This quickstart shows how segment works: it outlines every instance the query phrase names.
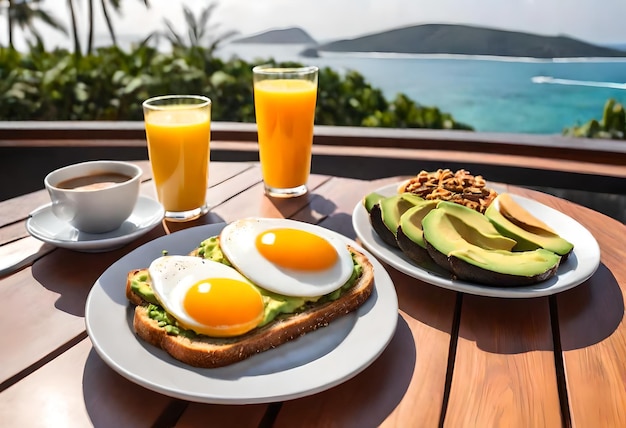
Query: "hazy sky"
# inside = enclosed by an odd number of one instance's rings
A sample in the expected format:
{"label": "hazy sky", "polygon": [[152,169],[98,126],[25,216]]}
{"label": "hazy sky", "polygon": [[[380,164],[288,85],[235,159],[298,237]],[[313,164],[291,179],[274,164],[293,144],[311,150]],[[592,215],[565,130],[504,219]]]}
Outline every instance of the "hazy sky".
{"label": "hazy sky", "polygon": [[[221,30],[237,30],[243,36],[274,28],[300,26],[317,40],[348,38],[401,26],[428,23],[460,23],[552,35],[563,34],[594,43],[626,43],[626,26],[623,22],[626,15],[626,0],[221,0],[211,22],[220,25]],[[163,20],[164,15],[183,31],[185,27],[181,5],[186,4],[197,12],[210,2],[203,0],[149,0],[151,8],[146,10],[141,0],[124,0],[123,5],[123,17],[114,16],[117,35],[146,35],[155,29],[164,29]],[[68,22],[67,0],[44,0],[44,8],[63,21]],[[105,21],[100,17],[97,21],[97,34],[106,34]],[[53,44],[63,40],[64,36],[51,34],[46,44]],[[76,1],[82,16],[86,16],[85,1]],[[4,41],[4,29],[5,23],[4,18],[0,23],[0,41]]]}

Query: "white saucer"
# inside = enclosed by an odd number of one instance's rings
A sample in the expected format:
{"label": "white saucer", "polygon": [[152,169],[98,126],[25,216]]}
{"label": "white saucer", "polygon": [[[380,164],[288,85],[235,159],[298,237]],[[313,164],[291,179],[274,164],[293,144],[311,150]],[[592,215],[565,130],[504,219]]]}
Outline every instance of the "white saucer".
{"label": "white saucer", "polygon": [[140,196],[130,217],[116,230],[100,234],[92,234],[79,231],[67,223],[57,218],[52,211],[50,203],[40,207],[30,213],[26,226],[27,230],[33,237],[56,246],[82,252],[101,252],[113,250],[121,247],[151,230],[162,221],[164,214],[164,208],[158,201],[144,196]]}

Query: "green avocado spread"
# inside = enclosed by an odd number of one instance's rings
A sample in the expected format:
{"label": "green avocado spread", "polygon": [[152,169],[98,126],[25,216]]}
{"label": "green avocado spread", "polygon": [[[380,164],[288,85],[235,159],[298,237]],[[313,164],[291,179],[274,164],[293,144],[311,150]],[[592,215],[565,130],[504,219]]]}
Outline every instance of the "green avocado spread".
{"label": "green avocado spread", "polygon": [[[352,274],[348,281],[340,288],[328,294],[316,297],[306,297],[288,296],[277,294],[256,286],[263,298],[265,310],[264,317],[258,327],[268,324],[282,314],[290,314],[304,311],[309,304],[331,301],[338,299],[342,293],[354,285],[362,273],[362,269],[352,253],[353,267]],[[150,279],[147,271],[143,271],[131,280],[131,289],[149,303],[148,310],[150,318],[156,320],[169,334],[190,337],[198,336],[198,334],[179,325],[176,319],[166,312],[160,305],[152,289]],[[197,252],[198,256],[231,266],[232,266],[220,249],[218,236],[214,236],[201,242]]]}

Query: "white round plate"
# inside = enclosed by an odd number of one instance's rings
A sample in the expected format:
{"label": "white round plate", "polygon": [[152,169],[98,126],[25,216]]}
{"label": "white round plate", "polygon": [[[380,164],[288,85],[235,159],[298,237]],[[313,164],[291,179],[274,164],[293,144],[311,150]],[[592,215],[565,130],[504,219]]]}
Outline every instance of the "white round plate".
{"label": "white round plate", "polygon": [[51,203],[44,205],[31,212],[26,222],[26,229],[33,237],[56,246],[82,252],[101,252],[113,250],[121,247],[148,232],[161,222],[164,216],[164,208],[158,201],[140,195],[130,217],[116,230],[100,234],[94,234],[81,232],[73,227],[68,223],[57,218],[52,211]]}
{"label": "white round plate", "polygon": [[370,258],[375,270],[375,288],[370,298],[357,310],[332,322],[327,326],[288,343],[226,367],[211,369],[194,368],[176,360],[163,351],[140,340],[133,331],[132,322],[134,310],[125,297],[125,282],[128,271],[147,266],[165,250],[171,255],[189,253],[204,239],[218,234],[225,225],[215,224],[190,228],[155,239],[134,250],[110,266],[95,283],[87,298],[85,314],[87,332],[97,352],[109,366],[126,378],[149,389],[177,398],[206,403],[233,404],[265,403],[302,397],[328,389],[351,378],[371,364],[384,350],[394,334],[398,317],[398,302],[393,283],[382,265],[372,256],[352,241],[338,234],[331,232],[363,252]]}
{"label": "white round plate", "polygon": [[[600,264],[600,250],[597,242],[591,233],[577,221],[559,211],[533,200],[512,194],[513,199],[524,208],[556,231],[560,236],[574,244],[574,250],[559,268],[555,276],[545,281],[530,286],[514,287],[498,287],[458,280],[453,280],[442,270],[431,267],[421,266],[412,261],[399,249],[393,248],[382,241],[371,226],[368,213],[362,203],[358,202],[353,211],[353,226],[358,237],[364,246],[378,258],[398,270],[410,276],[431,284],[456,291],[477,295],[508,298],[528,298],[555,294],[577,286],[592,276]],[[386,196],[396,193],[398,184],[391,184],[375,191]]]}

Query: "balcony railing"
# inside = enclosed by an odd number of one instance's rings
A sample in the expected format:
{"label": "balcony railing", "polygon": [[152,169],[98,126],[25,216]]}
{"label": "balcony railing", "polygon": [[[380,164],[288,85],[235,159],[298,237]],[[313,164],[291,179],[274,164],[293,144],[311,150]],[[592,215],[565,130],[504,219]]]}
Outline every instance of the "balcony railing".
{"label": "balcony railing", "polygon": [[[531,187],[564,197],[625,221],[626,213],[626,141],[573,138],[555,135],[503,134],[454,131],[317,126],[315,130],[313,172],[366,179],[415,174],[421,169],[432,170],[440,168],[460,169],[464,168],[489,180]],[[4,179],[0,191],[0,200],[43,188],[42,180],[46,173],[59,166],[90,159],[148,159],[143,122],[39,122],[0,122],[0,166]],[[212,124],[212,159],[224,161],[258,160],[255,124],[217,122]]]}

